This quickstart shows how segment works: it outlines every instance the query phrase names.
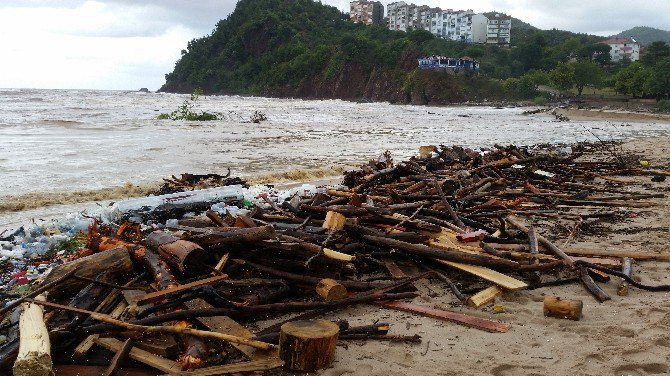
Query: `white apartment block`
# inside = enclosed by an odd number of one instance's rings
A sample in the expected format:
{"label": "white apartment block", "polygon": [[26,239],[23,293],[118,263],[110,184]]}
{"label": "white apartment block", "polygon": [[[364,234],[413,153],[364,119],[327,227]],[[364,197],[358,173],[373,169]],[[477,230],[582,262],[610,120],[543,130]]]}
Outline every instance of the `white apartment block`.
{"label": "white apartment block", "polygon": [[638,61],[640,56],[640,46],[634,39],[630,38],[609,38],[601,43],[607,44],[611,47],[610,54],[612,62],[618,62],[624,59],[627,59],[631,61]]}
{"label": "white apartment block", "polygon": [[387,5],[388,28],[392,30],[406,31],[410,28],[417,29],[424,29],[441,38],[469,43],[509,44],[511,24],[511,16],[496,14],[489,19],[485,14],[477,14],[470,10],[459,10],[455,11],[451,9],[443,10],[439,8],[430,8],[426,6],[418,6],[400,1]]}
{"label": "white apartment block", "polygon": [[384,8],[381,2],[377,1],[356,0],[350,2],[350,20],[357,23],[363,23],[367,25],[374,24],[382,25],[384,20]]}
{"label": "white apartment block", "polygon": [[511,40],[511,16],[497,13],[486,18],[486,43],[509,45]]}

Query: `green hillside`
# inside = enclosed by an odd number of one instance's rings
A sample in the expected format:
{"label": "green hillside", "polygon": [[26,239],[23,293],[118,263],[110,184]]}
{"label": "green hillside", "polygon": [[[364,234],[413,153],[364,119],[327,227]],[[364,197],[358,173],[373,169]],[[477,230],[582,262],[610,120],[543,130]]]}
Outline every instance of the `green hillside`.
{"label": "green hillside", "polygon": [[670,44],[670,31],[667,31],[650,27],[639,26],[628,30],[623,31],[613,37],[632,37],[638,42],[643,45],[648,45],[655,41],[662,41]]}
{"label": "green hillside", "polygon": [[[516,19],[512,31],[512,48],[489,45],[472,45],[439,39],[423,29],[406,32],[391,31],[383,27],[357,24],[348,21],[348,16],[337,9],[311,0],[239,0],[234,12],[227,19],[219,21],[211,34],[191,41],[176,64],[173,72],[166,75],[166,82],[160,91],[189,93],[199,86],[205,94],[245,94],[282,97],[360,99],[406,103],[451,103],[469,100],[531,98],[537,94],[535,86],[549,84],[547,73],[577,58],[589,61],[602,50],[601,37],[558,30],[539,30]],[[480,60],[481,68],[478,75],[454,75],[442,72],[417,69],[417,58],[424,55],[469,56]],[[554,78],[568,73],[567,79],[572,79],[571,71],[557,73]],[[572,82],[562,77],[560,86],[565,87]],[[601,52],[600,57],[610,56]]]}

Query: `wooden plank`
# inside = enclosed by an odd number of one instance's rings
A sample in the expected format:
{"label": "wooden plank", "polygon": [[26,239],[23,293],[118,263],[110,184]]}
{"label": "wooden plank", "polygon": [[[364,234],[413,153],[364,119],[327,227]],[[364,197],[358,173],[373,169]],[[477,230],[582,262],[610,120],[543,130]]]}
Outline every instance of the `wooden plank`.
{"label": "wooden plank", "polygon": [[173,358],[179,355],[180,350],[178,344],[173,335],[161,333],[157,336],[144,337],[141,339],[136,341],[134,346],[157,355],[168,358]]}
{"label": "wooden plank", "polygon": [[[177,362],[161,357],[135,347],[133,347],[129,353],[130,358],[169,374],[177,374],[181,372],[181,367]],[[95,343],[113,352],[118,351],[123,345],[124,343],[114,338],[94,338]]]}
{"label": "wooden plank", "polygon": [[[227,316],[216,316],[212,317],[198,317],[194,319],[212,331],[228,334],[250,339],[255,337],[255,335],[243,326]],[[248,358],[254,360],[266,359],[268,356],[266,352],[258,351],[252,347],[240,344],[230,343],[230,345],[234,347],[242,353]],[[183,303],[190,309],[201,309],[212,308],[213,306],[201,299],[196,299]]]}
{"label": "wooden plank", "polygon": [[383,258],[382,261],[383,264],[389,272],[394,279],[400,279],[407,278],[407,276],[398,266],[393,260],[387,258]]}
{"label": "wooden plank", "polygon": [[251,361],[229,364],[198,369],[191,371],[183,371],[177,374],[180,376],[212,376],[243,372],[249,372],[269,370],[283,366],[284,362],[279,359],[275,356],[260,360]]}
{"label": "wooden plank", "polygon": [[475,308],[478,308],[493,301],[494,299],[502,293],[502,291],[499,287],[494,285],[487,288],[479,292],[467,299],[467,304]]}
{"label": "wooden plank", "polygon": [[173,288],[153,292],[147,294],[143,297],[137,301],[138,306],[150,303],[158,302],[164,299],[166,295],[176,292],[182,291],[190,288],[195,287],[207,285],[214,285],[223,280],[227,279],[227,275],[220,275],[203,279],[186,284],[180,285]]}
{"label": "wooden plank", "polygon": [[470,265],[459,263],[443,260],[435,260],[436,262],[453,267],[464,272],[472,274],[506,289],[511,290],[525,289],[529,286],[524,282],[488,268],[480,266]]}
{"label": "wooden plank", "polygon": [[[94,344],[94,340],[100,336],[98,334],[94,334],[87,337],[75,348],[74,353],[74,357],[79,357],[85,354]],[[109,315],[114,318],[118,319],[128,306],[127,301],[121,301],[114,309]]]}
{"label": "wooden plank", "polygon": [[[102,366],[74,365],[54,365],[54,376],[98,376],[102,375],[106,368]],[[118,372],[116,376],[154,376],[158,373],[152,369],[135,368],[121,368]]]}
{"label": "wooden plank", "polygon": [[425,316],[452,322],[469,327],[491,332],[506,333],[510,328],[512,324],[503,323],[456,312],[422,306],[416,304],[399,301],[392,301],[388,302],[379,302],[375,303],[385,308],[398,310],[418,314]]}

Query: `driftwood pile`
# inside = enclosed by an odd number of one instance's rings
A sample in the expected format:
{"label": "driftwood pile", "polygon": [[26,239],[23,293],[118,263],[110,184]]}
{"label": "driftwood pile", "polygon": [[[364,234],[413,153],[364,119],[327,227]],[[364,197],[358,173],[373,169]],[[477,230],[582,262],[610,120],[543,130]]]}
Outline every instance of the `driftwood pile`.
{"label": "driftwood pile", "polygon": [[[646,286],[630,278],[631,258],[612,258],[600,249],[567,250],[565,244],[599,226],[627,217],[627,208],[649,207],[649,199],[663,196],[656,193],[630,193],[620,175],[669,175],[665,172],[640,169],[625,163],[623,158],[612,158],[601,145],[581,144],[569,149],[500,147],[483,153],[457,147],[421,147],[420,156],[397,164],[387,154],[345,175],[346,188],[330,188],[307,199],[294,197],[278,203],[268,198],[266,207],[257,206],[247,215],[221,216],[211,211],[181,218],[164,230],[129,222],[118,225],[92,226],[87,245],[67,263],[55,268],[26,296],[6,303],[0,311],[7,340],[0,350],[0,366],[19,375],[77,374],[82,375],[114,374],[121,368],[134,374],[220,375],[260,372],[284,366],[289,370],[310,371],[327,367],[334,358],[336,341],[355,339],[417,343],[421,337],[390,334],[390,324],[378,323],[356,328],[343,321],[318,320],[319,316],[364,303],[436,318],[494,333],[509,331],[510,324],[468,315],[466,310],[492,303],[506,291],[579,282],[601,303],[610,297],[598,286],[614,275],[623,295],[630,286],[667,291],[669,286]],[[436,279],[467,308],[458,311],[425,307],[410,301],[419,294],[412,283],[421,279]],[[545,315],[580,320],[582,302],[546,297]],[[542,219],[556,223],[550,234],[531,225]],[[187,185],[187,178],[174,179],[172,186]],[[560,237],[569,239],[562,246],[548,239]],[[269,318],[279,322],[273,325],[260,324]],[[265,328],[251,332],[249,323]]]}

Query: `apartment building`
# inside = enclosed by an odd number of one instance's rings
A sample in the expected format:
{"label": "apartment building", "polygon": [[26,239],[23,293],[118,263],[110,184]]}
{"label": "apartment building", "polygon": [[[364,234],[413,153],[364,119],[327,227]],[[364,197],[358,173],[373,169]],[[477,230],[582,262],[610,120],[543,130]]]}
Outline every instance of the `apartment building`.
{"label": "apartment building", "polygon": [[627,59],[631,61],[638,61],[640,56],[640,45],[634,39],[630,38],[609,38],[601,43],[607,44],[611,47],[610,54],[612,62],[618,62],[624,59]]}
{"label": "apartment building", "polygon": [[468,43],[478,43],[509,44],[511,24],[511,17],[501,14],[495,14],[490,18],[483,14],[478,14],[471,10],[460,10],[433,8],[400,2],[394,2],[387,6],[388,27],[392,30],[406,31],[410,29],[424,29],[441,38]]}
{"label": "apartment building", "polygon": [[496,13],[486,17],[486,38],[485,42],[491,44],[509,45],[511,40],[511,17],[503,14]]}
{"label": "apartment building", "polygon": [[384,24],[384,7],[380,1],[355,0],[350,2],[350,20],[357,23],[363,23],[367,25],[373,24],[382,25]]}

